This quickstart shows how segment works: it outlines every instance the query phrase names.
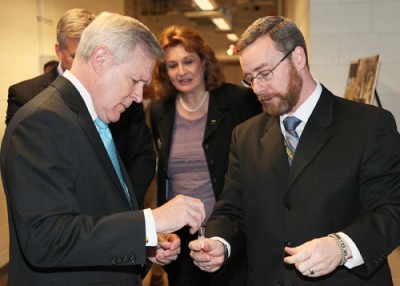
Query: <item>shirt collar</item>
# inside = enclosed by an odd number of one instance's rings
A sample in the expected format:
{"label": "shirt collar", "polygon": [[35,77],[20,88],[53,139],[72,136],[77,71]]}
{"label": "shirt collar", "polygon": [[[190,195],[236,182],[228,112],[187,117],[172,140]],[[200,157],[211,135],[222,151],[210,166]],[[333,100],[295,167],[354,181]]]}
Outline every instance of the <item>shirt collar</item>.
{"label": "shirt collar", "polygon": [[64,72],[63,71],[61,67],[61,61],[60,61],[57,67],[57,70],[59,75],[63,75]]}
{"label": "shirt collar", "polygon": [[[320,83],[316,80],[315,79],[316,84],[316,88],[315,89],[312,93],[306,100],[291,116],[294,116],[301,120],[301,123],[297,126],[296,131],[300,137],[302,135],[304,128],[316,105],[319,99],[322,92],[322,87]],[[283,114],[285,115],[280,116],[280,123],[281,131],[285,136],[285,129],[283,124],[283,120],[287,117],[288,117],[288,114]]]}
{"label": "shirt collar", "polygon": [[64,71],[63,76],[71,82],[76,88],[80,94],[84,101],[93,121],[97,118],[97,114],[94,108],[93,102],[90,94],[89,93],[79,80],[68,70]]}
{"label": "shirt collar", "polygon": [[[302,121],[302,123],[306,124],[314,109],[320,97],[322,92],[322,88],[321,84],[317,81],[315,79],[316,83],[316,87],[312,94],[308,97],[304,103],[290,116],[294,116],[298,118]],[[280,122],[282,123],[284,119],[289,115],[287,114],[283,114],[285,115],[280,116]]]}

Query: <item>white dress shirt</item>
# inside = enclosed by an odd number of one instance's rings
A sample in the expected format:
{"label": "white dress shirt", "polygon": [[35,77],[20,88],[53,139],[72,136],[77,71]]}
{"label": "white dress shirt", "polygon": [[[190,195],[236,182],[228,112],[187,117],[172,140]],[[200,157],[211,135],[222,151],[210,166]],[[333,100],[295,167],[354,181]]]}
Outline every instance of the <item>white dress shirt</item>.
{"label": "white dress shirt", "polygon": [[[77,89],[82,97],[89,112],[93,121],[98,117],[96,112],[94,108],[92,99],[89,93],[86,89],[74,75],[68,70],[63,72],[63,76],[71,82]],[[157,246],[157,235],[156,231],[154,218],[152,212],[150,208],[143,210],[145,219],[146,239],[146,246]]]}

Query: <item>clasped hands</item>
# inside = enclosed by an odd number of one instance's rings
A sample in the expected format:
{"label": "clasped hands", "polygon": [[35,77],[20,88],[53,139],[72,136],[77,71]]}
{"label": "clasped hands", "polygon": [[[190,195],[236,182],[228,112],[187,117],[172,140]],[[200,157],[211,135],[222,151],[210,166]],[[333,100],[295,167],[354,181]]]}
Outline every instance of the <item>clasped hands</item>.
{"label": "clasped hands", "polygon": [[209,272],[214,272],[220,269],[224,262],[224,251],[225,249],[223,243],[218,240],[210,239],[205,238],[204,241],[196,240],[189,242],[189,249],[191,250],[190,255],[194,259],[194,264],[204,271]]}
{"label": "clasped hands", "polygon": [[[290,255],[284,258],[284,262],[288,264],[294,264],[296,268],[302,275],[310,277],[319,277],[330,273],[336,269],[340,264],[341,260],[341,254],[340,249],[335,239],[331,237],[321,237],[307,242],[297,247],[285,247],[284,251]],[[189,247],[191,250],[190,256],[194,259],[194,264],[204,271],[209,272],[215,272],[224,264],[224,248],[223,243],[217,240],[205,239],[203,249],[199,240],[190,241]],[[347,247],[349,255],[348,257],[351,257],[350,249]]]}
{"label": "clasped hands", "polygon": [[159,233],[157,236],[158,241],[157,246],[153,247],[148,247],[148,258],[151,262],[156,263],[160,265],[164,265],[168,264],[177,259],[181,249],[181,242],[179,236],[175,234],[163,234]]}

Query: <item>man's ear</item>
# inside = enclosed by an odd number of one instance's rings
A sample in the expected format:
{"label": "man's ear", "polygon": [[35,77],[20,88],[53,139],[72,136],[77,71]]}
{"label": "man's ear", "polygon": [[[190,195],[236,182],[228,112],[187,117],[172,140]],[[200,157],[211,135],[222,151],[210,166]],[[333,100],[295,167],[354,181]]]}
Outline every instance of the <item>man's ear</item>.
{"label": "man's ear", "polygon": [[302,69],[306,66],[307,62],[305,53],[303,48],[299,46],[297,46],[292,53],[292,61],[294,64],[297,70],[301,70]]}
{"label": "man's ear", "polygon": [[96,72],[102,71],[101,70],[105,65],[107,61],[108,60],[109,60],[110,53],[109,49],[105,46],[97,46],[94,51],[91,59],[93,68]]}
{"label": "man's ear", "polygon": [[55,50],[56,54],[60,61],[62,61],[63,57],[62,50],[58,42],[56,42],[55,45]]}

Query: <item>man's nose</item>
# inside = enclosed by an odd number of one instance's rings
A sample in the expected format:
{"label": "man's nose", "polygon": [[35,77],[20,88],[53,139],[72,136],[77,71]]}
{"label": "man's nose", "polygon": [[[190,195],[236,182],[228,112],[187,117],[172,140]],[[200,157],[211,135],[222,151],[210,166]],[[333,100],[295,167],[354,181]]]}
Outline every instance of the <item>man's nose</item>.
{"label": "man's nose", "polygon": [[135,85],[135,87],[132,92],[130,96],[132,97],[134,102],[141,103],[143,100],[143,95],[144,83],[140,82],[139,82]]}

